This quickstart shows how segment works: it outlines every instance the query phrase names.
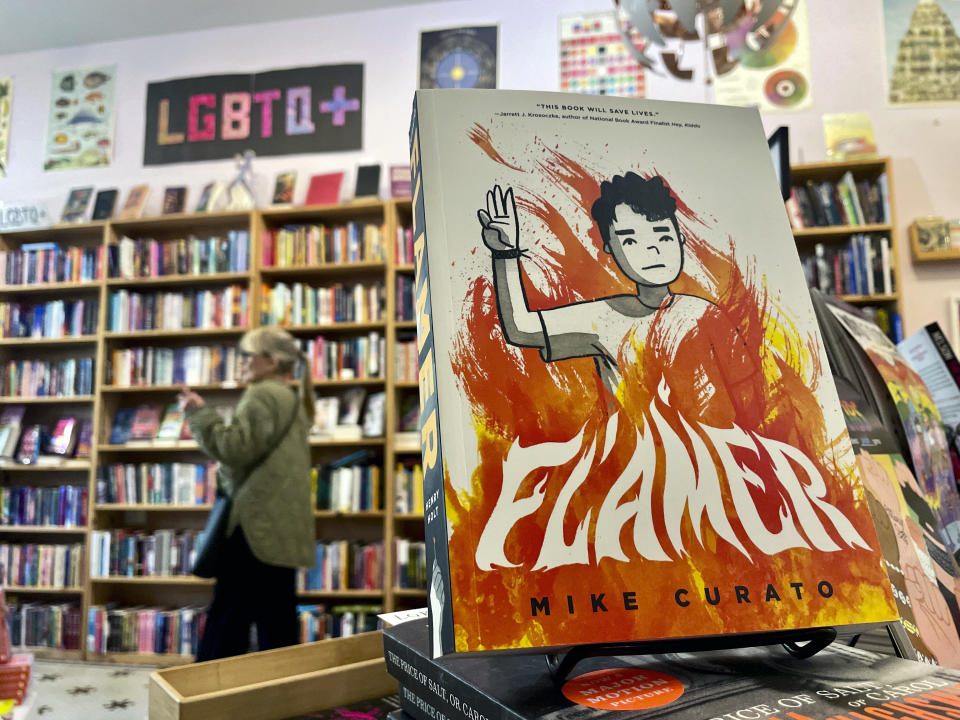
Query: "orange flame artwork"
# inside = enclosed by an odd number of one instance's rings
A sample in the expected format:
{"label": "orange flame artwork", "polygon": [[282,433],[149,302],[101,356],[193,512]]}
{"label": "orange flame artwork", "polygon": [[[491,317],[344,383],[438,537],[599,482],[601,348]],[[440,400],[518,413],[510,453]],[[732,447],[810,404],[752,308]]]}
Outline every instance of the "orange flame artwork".
{"label": "orange flame artwork", "polygon": [[803,285],[796,254],[753,251],[757,238],[740,238],[705,192],[641,148],[628,160],[612,145],[573,141],[544,132],[518,144],[506,123],[494,122],[463,129],[457,150],[486,172],[469,222],[454,242],[471,246],[448,264],[451,323],[446,369],[437,369],[438,382],[456,389],[440,396],[441,432],[460,421],[464,459],[444,448],[444,489],[454,634],[457,651],[539,647],[884,622],[897,617],[876,536],[807,296],[783,291],[775,271]]}

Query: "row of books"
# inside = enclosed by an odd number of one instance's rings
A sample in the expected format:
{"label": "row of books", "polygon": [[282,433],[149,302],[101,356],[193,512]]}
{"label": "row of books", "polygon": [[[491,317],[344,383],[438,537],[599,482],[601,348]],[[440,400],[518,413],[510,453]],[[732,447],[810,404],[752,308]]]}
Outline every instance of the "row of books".
{"label": "row of books", "polygon": [[73,416],[58,417],[52,425],[40,424],[23,424],[25,405],[7,405],[0,413],[0,460],[14,460],[19,463],[58,463],[70,457],[83,458],[90,457],[92,440],[93,424],[90,419],[81,420]]}
{"label": "row of books", "polygon": [[397,265],[406,265],[413,264],[415,260],[413,242],[413,228],[399,226],[396,228],[395,261]]}
{"label": "row of books", "polygon": [[107,331],[114,332],[162,330],[237,328],[246,327],[249,315],[248,290],[243,285],[231,285],[221,289],[139,292],[124,289],[112,292],[109,299]]}
{"label": "row of books", "polygon": [[860,306],[860,311],[871,320],[895,343],[901,342],[904,338],[902,317],[899,312],[882,306]]}
{"label": "row of books", "polygon": [[372,464],[333,464],[314,467],[311,472],[311,482],[315,484],[316,509],[343,512],[373,511],[382,509],[381,501],[382,491],[382,476],[380,466]]}
{"label": "row of books", "polygon": [[418,463],[411,464],[407,463],[397,463],[395,471],[395,512],[400,513],[423,513],[424,508],[423,487],[423,475],[422,466]]}
{"label": "row of books", "polygon": [[208,274],[246,272],[249,268],[250,245],[248,232],[244,230],[231,230],[224,236],[213,236],[204,239],[193,235],[186,238],[158,240],[150,238],[134,239],[124,236],[114,245],[109,246],[108,255],[109,278],[163,277],[173,275],[203,275]]}
{"label": "row of books", "polygon": [[[178,403],[171,403],[164,408],[158,405],[142,404],[134,408],[126,407],[118,408],[113,417],[109,439],[109,443],[119,445],[125,444],[164,445],[174,444],[182,440],[193,440],[188,424],[185,420],[185,414]],[[229,424],[235,409],[231,406],[212,405],[213,409]]]}
{"label": "row of books", "polygon": [[96,502],[100,504],[172,505],[205,505],[214,503],[216,489],[216,464],[212,462],[202,463],[131,463],[102,466],[97,468]]}
{"label": "row of books", "polygon": [[78,650],[81,646],[82,611],[76,603],[30,603],[8,602],[7,613],[8,632],[13,646],[23,647],[46,648],[68,650]]}
{"label": "row of books", "polygon": [[427,589],[426,552],[426,544],[422,541],[414,541],[403,538],[394,538],[395,557],[394,566],[395,570],[394,579],[394,587],[406,589]]}
{"label": "row of books", "polygon": [[416,311],[414,293],[414,288],[415,284],[413,278],[405,275],[398,275],[396,278],[396,319],[399,321],[412,321],[416,319]]}
{"label": "row of books", "polygon": [[888,294],[894,292],[894,280],[892,275],[889,238],[882,236],[874,236],[867,234],[856,234],[851,236],[846,246],[828,246],[818,242],[814,247],[813,254],[803,255],[801,259],[808,284],[822,292],[836,295],[851,294],[863,295]]}
{"label": "row of books", "polygon": [[340,395],[322,396],[316,397],[314,419],[311,434],[318,437],[329,437],[342,440],[356,440],[366,437],[383,437],[384,431],[385,392],[381,391],[368,394],[363,388],[349,388]]}
{"label": "row of books", "polygon": [[262,266],[267,267],[293,267],[328,263],[369,262],[385,261],[384,228],[380,225],[349,222],[345,225],[329,227],[315,224],[291,225],[266,231],[262,239]]}
{"label": "row of books", "polygon": [[154,608],[131,607],[123,608],[110,605],[93,605],[87,609],[87,628],[86,647],[88,652],[95,654],[118,653],[139,653],[196,655],[198,644],[206,622],[206,612],[200,607],[184,607],[166,610]]}
{"label": "row of books", "polygon": [[315,562],[312,568],[298,570],[297,587],[299,591],[316,590],[343,590],[347,589],[380,590],[383,586],[383,542],[365,544],[344,540],[328,542],[316,542]]}
{"label": "row of books", "polygon": [[88,491],[85,486],[64,485],[57,487],[15,486],[0,488],[0,526],[29,526],[84,527],[87,522],[87,509]]}
{"label": "row of books", "polygon": [[309,368],[302,368],[300,372],[309,369],[314,380],[382,379],[384,374],[386,351],[386,339],[381,333],[373,331],[364,336],[332,339],[323,336],[319,336],[304,343],[304,350],[309,358]]}
{"label": "row of books", "polygon": [[881,174],[876,180],[862,179],[856,181],[849,170],[836,182],[807,180],[805,184],[792,186],[790,198],[786,201],[787,212],[794,229],[829,226],[886,223],[890,221],[889,189],[886,174]]}
{"label": "row of books", "polygon": [[35,304],[12,302],[0,302],[0,338],[47,338],[51,339],[94,335],[97,330],[99,307],[99,301],[94,298],[69,301],[59,300]]}
{"label": "row of books", "polygon": [[24,360],[12,360],[4,364],[0,387],[0,395],[7,397],[65,397],[89,395],[93,393],[94,363],[93,358],[72,358],[58,361]]}
{"label": "row of books", "polygon": [[383,322],[385,309],[385,290],[382,283],[369,285],[357,284],[350,285],[338,284],[328,287],[315,287],[297,282],[289,285],[285,283],[263,286],[262,293],[261,322],[265,325],[297,326],[354,322]]}
{"label": "row of books", "polygon": [[416,382],[418,379],[418,350],[416,340],[398,340],[395,345],[394,355],[395,357],[395,377],[397,382]]}
{"label": "row of books", "polygon": [[111,352],[106,375],[110,384],[122,387],[160,385],[191,385],[224,382],[228,383],[237,382],[239,375],[239,354],[235,345],[206,345],[171,348],[151,346],[147,347],[119,348]]}
{"label": "row of books", "polygon": [[76,588],[81,586],[81,571],[83,556],[83,545],[79,543],[73,544],[5,544],[0,544],[0,577],[4,586],[32,587],[61,589],[66,588]]}
{"label": "row of books", "polygon": [[190,575],[197,536],[197,531],[165,529],[149,532],[137,530],[116,529],[90,532],[90,577],[110,577],[183,576]]}
{"label": "row of books", "polygon": [[382,605],[346,605],[332,606],[328,611],[325,605],[311,604],[297,605],[297,612],[301,643],[313,642],[327,638],[346,637],[359,633],[375,631],[378,625],[378,615],[384,611]]}
{"label": "row of books", "polygon": [[103,246],[88,248],[73,246],[62,247],[52,242],[22,244],[17,250],[0,251],[0,275],[5,285],[16,285],[67,282],[88,282],[102,280],[105,267],[104,257],[105,251]]}

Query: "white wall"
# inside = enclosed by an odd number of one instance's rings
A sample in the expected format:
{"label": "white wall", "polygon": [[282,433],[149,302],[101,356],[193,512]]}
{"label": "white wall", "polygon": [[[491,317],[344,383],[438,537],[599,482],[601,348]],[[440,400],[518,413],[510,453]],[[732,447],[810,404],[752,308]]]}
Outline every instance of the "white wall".
{"label": "white wall", "polygon": [[[610,9],[612,0],[458,0],[450,2],[148,38],[57,50],[0,56],[0,76],[15,76],[8,178],[0,178],[0,200],[10,201],[49,196],[61,205],[70,187],[89,185],[126,189],[137,183],[148,183],[154,192],[146,213],[157,213],[163,186],[188,184],[193,203],[205,182],[232,176],[232,160],[142,168],[145,94],[147,82],[194,75],[252,71],[326,63],[363,62],[365,67],[363,152],[256,159],[258,202],[268,204],[275,173],[292,168],[300,172],[297,202],[302,200],[309,174],[346,168],[345,188],[353,187],[352,168],[367,161],[398,165],[406,161],[409,109],[416,82],[417,40],[420,29],[498,22],[501,29],[500,88],[558,90],[557,17],[562,14]],[[865,110],[872,116],[881,153],[893,156],[899,248],[905,295],[905,327],[908,333],[934,319],[946,327],[946,293],[957,286],[960,265],[913,268],[906,240],[906,227],[916,217],[928,214],[960,216],[960,199],[956,171],[960,108],[888,108],[885,102],[885,61],[881,0],[808,0],[812,52],[812,109],[802,113],[769,115],[763,119],[769,131],[781,124],[790,125],[793,162],[825,159],[821,114]],[[46,173],[40,169],[50,91],[50,74],[54,70],[116,63],[118,67],[115,154],[111,167]],[[700,85],[649,79],[649,97],[683,100],[704,100],[708,92]]]}

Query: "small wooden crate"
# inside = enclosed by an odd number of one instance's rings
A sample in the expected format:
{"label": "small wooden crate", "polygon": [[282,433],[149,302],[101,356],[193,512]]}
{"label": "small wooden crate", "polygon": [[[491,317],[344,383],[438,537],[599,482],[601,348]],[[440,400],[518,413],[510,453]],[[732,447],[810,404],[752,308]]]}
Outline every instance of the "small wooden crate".
{"label": "small wooden crate", "polygon": [[397,692],[397,682],[386,672],[381,631],[362,634],[156,671],[151,676],[149,691],[149,719],[157,720],[280,720],[301,714],[385,696]]}

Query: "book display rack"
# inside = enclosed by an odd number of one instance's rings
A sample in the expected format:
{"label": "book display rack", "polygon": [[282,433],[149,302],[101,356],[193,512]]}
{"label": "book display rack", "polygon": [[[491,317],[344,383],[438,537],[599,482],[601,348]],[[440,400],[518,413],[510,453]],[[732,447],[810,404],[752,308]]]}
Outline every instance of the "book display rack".
{"label": "book display rack", "polygon": [[[319,483],[335,509],[315,509],[320,556],[351,560],[310,578],[299,596],[313,611],[366,613],[422,605],[426,591],[399,585],[394,553],[397,539],[423,543],[422,512],[396,512],[395,470],[415,464],[420,446],[403,435],[398,443],[399,412],[417,398],[416,382],[396,380],[395,347],[415,336],[416,323],[401,319],[396,288],[412,290],[413,265],[406,262],[412,214],[409,200],[363,201],[340,205],[194,214],[59,226],[0,235],[0,356],[4,372],[0,408],[23,406],[19,427],[55,428],[64,416],[92,423],[89,458],[11,457],[0,464],[0,491],[74,486],[85,490],[82,525],[0,525],[0,540],[9,545],[82,545],[80,584],[72,587],[7,587],[14,601],[69,602],[80,610],[79,649],[36,648],[37,655],[154,664],[190,662],[190,655],[144,653],[88,652],[88,640],[103,631],[90,626],[108,604],[121,608],[144,606],[173,616],[180,609],[202,609],[209,601],[212,582],[169,572],[191,536],[203,527],[210,504],[210,470],[175,409],[175,394],[186,383],[227,414],[243,391],[236,379],[235,344],[246,329],[270,322],[286,326],[313,355],[315,390],[322,406],[331,409],[331,424],[310,438]],[[270,296],[280,287],[290,291],[278,316]],[[351,467],[362,481],[364,497],[350,485]],[[365,305],[363,318],[345,306],[355,300]]]}

